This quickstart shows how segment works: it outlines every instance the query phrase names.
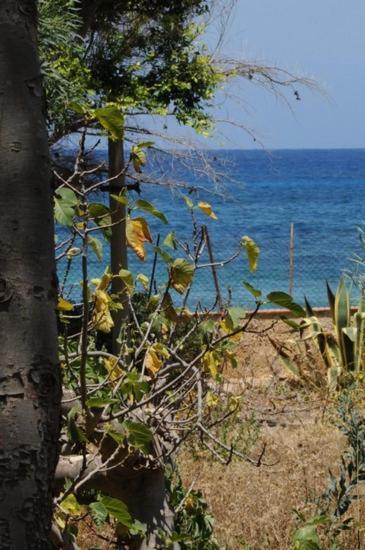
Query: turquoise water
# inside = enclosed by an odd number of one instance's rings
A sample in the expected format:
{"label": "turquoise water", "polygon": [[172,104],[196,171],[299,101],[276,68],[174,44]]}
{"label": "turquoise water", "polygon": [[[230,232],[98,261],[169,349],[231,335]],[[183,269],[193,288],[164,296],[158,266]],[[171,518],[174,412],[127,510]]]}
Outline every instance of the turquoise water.
{"label": "turquoise water", "polygon": [[[294,223],[294,298],[301,303],[305,294],[316,307],[326,305],[325,279],[335,288],[342,271],[354,268],[351,258],[354,253],[363,254],[357,228],[365,219],[365,150],[278,150],[269,154],[263,151],[212,151],[208,153],[217,171],[223,174],[216,188],[220,195],[210,195],[214,188],[203,173],[189,171],[179,162],[172,163],[164,157],[150,161],[149,166],[152,171],[160,173],[166,181],[173,179],[207,189],[190,195],[193,201],[203,200],[212,204],[219,219],[216,223],[200,214],[198,219],[207,224],[216,261],[221,261],[233,254],[241,237],[247,234],[257,242],[261,250],[258,271],[254,274],[250,273],[244,256],[218,270],[221,292],[224,298],[232,295],[232,304],[246,307],[252,302],[242,283],[246,280],[265,293],[275,290],[288,290],[290,224]],[[160,232],[162,240],[169,231],[175,231],[180,239],[188,241],[191,234],[191,217],[178,192],[171,193],[167,187],[160,188],[154,185],[143,185],[142,197],[152,202],[165,213],[170,223],[167,227],[153,218],[149,218],[154,239]],[[201,270],[191,292],[190,306],[199,301],[208,308],[216,299],[211,270]],[[148,258],[143,264],[130,254],[131,271],[150,274],[153,255],[152,247],[148,244]],[[96,276],[108,261],[107,252],[102,263],[93,262],[91,266],[92,274]],[[165,269],[161,260],[158,265],[158,279],[163,278]],[[76,265],[72,273],[73,283],[80,277]],[[79,290],[76,285],[71,296],[76,300]],[[201,261],[208,261],[205,255]]]}

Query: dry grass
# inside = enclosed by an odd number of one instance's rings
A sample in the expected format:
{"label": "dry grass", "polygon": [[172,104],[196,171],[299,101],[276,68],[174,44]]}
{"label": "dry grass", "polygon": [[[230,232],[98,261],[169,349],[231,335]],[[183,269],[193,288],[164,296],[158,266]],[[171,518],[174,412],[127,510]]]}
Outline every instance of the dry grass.
{"label": "dry grass", "polygon": [[[253,414],[261,427],[259,439],[250,455],[256,457],[266,443],[264,462],[271,465],[257,468],[247,463],[235,461],[226,466],[213,462],[206,457],[196,460],[186,450],[180,454],[179,460],[184,481],[188,485],[193,482],[203,491],[215,520],[215,534],[221,545],[230,549],[248,548],[257,550],[270,549],[290,549],[292,536],[297,524],[294,508],[310,515],[314,510],[313,500],[324,491],[327,484],[329,467],[335,472],[345,445],[344,438],[331,421],[333,407],[326,394],[324,372],[322,389],[313,390],[311,385],[301,385],[282,366],[269,342],[266,334],[250,334],[244,338],[240,348],[240,364],[237,370],[229,373],[229,388],[242,394],[243,404],[241,417],[243,422]],[[284,341],[291,337],[288,329],[279,323],[268,333]],[[353,533],[344,539],[344,548],[351,549],[365,547]],[[259,331],[271,327],[271,321],[258,321],[253,329]],[[360,522],[364,516],[361,510],[357,510],[355,515]]]}

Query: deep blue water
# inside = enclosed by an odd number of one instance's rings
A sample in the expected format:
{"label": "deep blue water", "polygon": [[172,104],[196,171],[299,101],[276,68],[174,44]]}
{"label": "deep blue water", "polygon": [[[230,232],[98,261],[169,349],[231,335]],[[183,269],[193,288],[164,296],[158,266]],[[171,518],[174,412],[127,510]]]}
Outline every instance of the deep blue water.
{"label": "deep blue water", "polygon": [[[294,298],[302,303],[304,293],[315,306],[326,305],[325,279],[335,287],[343,270],[355,268],[351,260],[353,253],[362,254],[357,228],[365,219],[365,150],[279,150],[269,153],[262,151],[210,151],[208,154],[219,172],[225,174],[217,186],[218,195],[212,195],[207,191],[213,191],[213,186],[200,171],[194,173],[180,164],[163,159],[158,164],[152,160],[149,165],[163,174],[165,180],[173,179],[207,189],[190,195],[195,202],[202,200],[211,203],[219,219],[216,223],[199,213],[199,220],[207,224],[216,260],[221,261],[233,254],[241,237],[247,234],[257,242],[261,250],[258,271],[254,274],[250,273],[244,256],[218,270],[221,292],[225,298],[231,288],[233,305],[246,306],[250,304],[250,297],[241,282],[246,281],[267,293],[273,290],[288,290],[289,239],[290,223],[294,223],[295,237]],[[153,238],[160,232],[162,241],[167,232],[174,231],[183,240],[188,240],[191,233],[190,215],[178,192],[171,193],[168,188],[145,184],[142,189],[142,197],[152,202],[165,213],[170,223],[166,227],[153,218],[149,218]],[[193,287],[190,304],[200,300],[206,307],[214,301],[215,293],[210,270],[201,270]],[[148,245],[148,260],[143,264],[130,255],[130,265],[133,272],[151,273],[152,247]],[[107,254],[102,265],[93,261],[92,270],[96,277],[108,260]],[[159,262],[159,279],[164,274],[164,266]],[[72,276],[75,281],[78,276],[76,267]]]}

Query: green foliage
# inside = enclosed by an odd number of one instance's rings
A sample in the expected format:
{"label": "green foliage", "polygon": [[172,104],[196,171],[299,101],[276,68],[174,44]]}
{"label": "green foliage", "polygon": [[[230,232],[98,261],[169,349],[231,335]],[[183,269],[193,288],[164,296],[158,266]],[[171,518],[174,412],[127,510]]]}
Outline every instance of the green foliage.
{"label": "green foliage", "polygon": [[76,208],[79,204],[78,200],[75,193],[69,188],[61,188],[56,191],[55,197],[55,218],[58,223],[62,225],[71,226],[73,225],[73,219],[76,213]]}
{"label": "green foliage", "polygon": [[318,526],[328,523],[328,517],[324,515],[319,515],[305,522],[305,525],[297,529],[293,537],[293,550],[323,550],[323,547],[321,543],[320,538],[318,534]]}
{"label": "green foliage", "polygon": [[[115,497],[116,493],[106,494],[111,483],[130,471],[134,477],[151,468],[160,468],[165,457],[173,456],[178,446],[185,440],[194,450],[203,449],[227,464],[234,456],[245,458],[257,440],[258,426],[254,418],[243,421],[239,415],[241,399],[223,388],[226,365],[235,368],[237,361],[235,353],[236,342],[248,323],[243,309],[227,307],[222,318],[215,321],[209,318],[209,312],[188,311],[187,302],[201,253],[196,244],[196,232],[203,245],[206,231],[195,222],[192,231],[195,243],[187,247],[171,232],[164,246],[170,246],[171,256],[163,247],[154,249],[165,264],[165,280],[155,281],[152,273],[151,277],[122,268],[114,277],[108,267],[99,278],[90,280],[86,264],[102,257],[103,248],[110,234],[111,208],[100,202],[94,202],[94,191],[100,184],[93,185],[91,194],[86,175],[84,185],[71,189],[65,184],[58,189],[55,204],[56,220],[63,225],[64,237],[57,249],[58,258],[66,257],[68,266],[62,288],[67,284],[67,277],[76,262],[82,263],[83,306],[72,304],[61,295],[59,302],[61,332],[60,351],[65,389],[75,395],[75,406],[65,414],[61,437],[63,458],[70,456],[84,467],[81,473],[70,485],[65,484],[58,499],[61,503],[70,494],[85,499],[90,486],[101,492],[98,498],[88,499],[87,513],[96,526],[108,525],[116,528],[117,537],[143,536],[142,527],[132,519],[126,505]],[[212,519],[199,492],[189,490],[175,511],[179,517],[176,531],[169,540],[181,541],[182,548],[217,548],[212,533]],[[130,246],[141,259],[144,254],[143,244],[153,241],[145,218],[128,217],[127,224],[135,223],[127,232]],[[128,214],[139,209],[165,223],[167,218],[153,204],[140,198],[133,202],[123,195],[115,195],[115,199],[127,207]],[[114,326],[113,313],[123,307],[128,307],[128,316],[122,323],[118,339],[120,350],[117,355],[112,353],[107,338],[100,343],[100,334],[108,336]],[[193,207],[212,217],[213,209],[207,202]],[[125,285],[120,293],[112,288],[113,279],[119,279]],[[178,483],[173,490],[175,500],[182,489]],[[88,488],[83,487],[83,476],[87,478]],[[93,486],[93,475],[99,484]],[[109,482],[103,487],[105,477]],[[142,144],[141,151],[149,144]]]}
{"label": "green foliage", "polygon": [[[123,136],[124,116],[136,110],[142,110],[155,115],[164,115],[171,111],[179,122],[192,127],[200,133],[208,134],[212,127],[212,120],[208,112],[209,104],[218,86],[224,79],[223,74],[213,63],[199,39],[204,31],[204,26],[194,23],[193,18],[208,11],[208,3],[203,0],[182,2],[175,0],[161,9],[162,2],[151,12],[151,2],[117,2],[111,11],[102,3],[89,19],[88,11],[94,8],[85,4],[83,0],[41,0],[39,8],[40,14],[40,50],[48,100],[48,117],[53,141],[83,125],[85,118],[92,116],[113,139],[119,139]],[[132,150],[132,160],[137,173],[144,163],[144,152]]]}
{"label": "green foliage", "polygon": [[52,134],[61,136],[64,132],[68,132],[73,116],[68,107],[73,103],[82,103],[86,101],[90,84],[90,72],[85,63],[85,46],[79,34],[82,22],[80,12],[79,0],[39,0],[39,47],[42,69],[45,79],[45,87],[47,99],[47,111],[50,130]]}
{"label": "green foliage", "polygon": [[287,293],[275,291],[268,294],[267,298],[270,302],[283,308],[287,309],[297,317],[304,316],[306,311],[299,305],[294,302],[292,297]]}
{"label": "green foliage", "polygon": [[[342,546],[339,541],[339,535],[353,527],[355,523],[354,519],[350,514],[352,505],[362,498],[361,487],[365,481],[365,433],[364,420],[354,405],[350,394],[343,393],[340,397],[338,407],[339,422],[338,426],[347,439],[348,447],[342,456],[338,472],[335,476],[330,470],[330,479],[325,493],[318,499],[317,508],[317,515],[306,520],[303,515],[296,512],[299,518],[304,525],[296,530],[293,539],[293,549],[298,550],[340,550]],[[322,537],[318,535],[318,526],[322,526]]]}
{"label": "green foliage", "polygon": [[105,107],[91,110],[89,110],[89,114],[97,119],[100,124],[114,140],[121,140],[123,136],[124,132],[124,116],[121,110],[117,105],[113,104],[107,104]]}
{"label": "green foliage", "polygon": [[209,512],[207,504],[201,492],[191,489],[188,491],[184,488],[179,474],[177,468],[167,464],[165,471],[168,495],[170,505],[175,514],[174,532],[170,535],[165,537],[165,544],[167,546],[174,542],[179,542],[181,550],[219,550],[220,547],[214,537],[213,532],[213,518]]}
{"label": "green foliage", "polygon": [[135,208],[142,210],[152,215],[157,218],[165,224],[169,223],[168,222],[166,216],[155,207],[154,205],[147,201],[142,199],[138,199],[135,203]]}

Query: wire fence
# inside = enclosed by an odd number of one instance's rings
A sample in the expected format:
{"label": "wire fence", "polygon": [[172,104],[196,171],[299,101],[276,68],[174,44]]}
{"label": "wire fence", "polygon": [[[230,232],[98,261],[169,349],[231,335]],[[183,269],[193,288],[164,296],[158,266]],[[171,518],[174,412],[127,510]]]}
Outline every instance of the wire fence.
{"label": "wire fence", "polygon": [[[281,236],[265,237],[265,241],[260,247],[258,270],[254,273],[249,273],[247,261],[242,252],[235,260],[224,262],[237,250],[228,246],[224,249],[214,246],[214,239],[205,249],[199,263],[208,266],[197,270],[189,296],[188,304],[193,310],[198,303],[203,308],[219,307],[220,303],[245,308],[252,308],[255,300],[245,287],[245,282],[262,291],[262,297],[273,291],[283,291],[291,294],[297,303],[303,303],[305,295],[313,307],[324,307],[328,305],[326,286],[326,280],[334,290],[337,286],[340,278],[345,273],[357,273],[356,265],[352,260],[355,254],[361,255],[362,251],[355,233],[348,240],[347,246],[342,248],[341,254],[335,254],[331,235],[311,245],[310,241],[313,237],[292,223]],[[67,262],[63,261],[59,266],[59,277],[61,289],[64,285],[64,295],[75,301],[79,301],[81,294],[81,260],[77,257],[71,261],[66,279]],[[146,262],[140,262],[131,251],[129,255],[129,270],[135,275],[142,273],[151,277],[154,254],[150,249]],[[91,254],[88,269],[88,280],[100,277],[109,263],[109,251],[106,243],[104,247],[103,259],[99,260]],[[157,254],[156,259],[157,263],[153,286],[154,292],[159,292],[168,278],[168,270],[162,259]],[[355,284],[352,290],[352,302],[356,303],[360,293]],[[238,241],[231,235],[225,235],[225,242]],[[180,297],[176,294],[174,298],[178,305]]]}

